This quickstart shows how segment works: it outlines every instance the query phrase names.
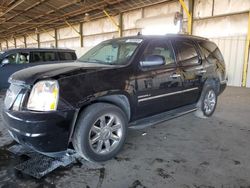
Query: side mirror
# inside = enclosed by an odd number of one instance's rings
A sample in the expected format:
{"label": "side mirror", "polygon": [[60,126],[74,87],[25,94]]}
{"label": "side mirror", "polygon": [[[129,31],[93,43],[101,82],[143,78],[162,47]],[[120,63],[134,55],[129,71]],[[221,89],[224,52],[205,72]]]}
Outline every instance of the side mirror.
{"label": "side mirror", "polygon": [[140,63],[141,67],[153,67],[160,66],[165,64],[165,58],[163,56],[159,55],[149,55],[151,56],[147,56],[144,61],[141,61]]}
{"label": "side mirror", "polygon": [[9,59],[5,58],[7,59],[3,59],[1,63],[1,67],[2,67],[10,63]]}

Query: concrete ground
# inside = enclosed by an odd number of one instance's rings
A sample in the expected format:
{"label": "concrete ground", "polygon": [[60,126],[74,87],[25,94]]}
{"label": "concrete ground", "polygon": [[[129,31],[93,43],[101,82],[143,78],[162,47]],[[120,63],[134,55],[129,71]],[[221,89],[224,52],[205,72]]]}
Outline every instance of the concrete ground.
{"label": "concrete ground", "polygon": [[[225,188],[246,188],[250,187],[250,89],[228,87],[224,93],[220,96],[217,108],[214,115],[210,118],[206,119],[202,119],[196,118],[192,113],[167,122],[142,130],[130,130],[126,144],[123,150],[116,158],[105,163],[98,169],[87,169],[80,165],[74,165],[70,167],[57,170],[40,180],[34,179],[17,172],[12,168],[19,160],[5,150],[12,141],[3,126],[0,119],[0,187],[24,187],[41,188],[46,187],[51,188],[55,187],[110,188],[140,188],[144,187],[151,188],[173,187],[182,188],[210,188],[214,187]],[[0,105],[2,105],[2,96],[1,99]]]}

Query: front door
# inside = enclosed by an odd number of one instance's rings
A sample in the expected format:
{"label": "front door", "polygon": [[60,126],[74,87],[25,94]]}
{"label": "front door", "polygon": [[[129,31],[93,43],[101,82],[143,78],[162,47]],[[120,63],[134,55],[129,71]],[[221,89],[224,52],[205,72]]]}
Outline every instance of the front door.
{"label": "front door", "polygon": [[[136,118],[138,119],[160,113],[177,107],[181,104],[179,102],[179,98],[182,88],[182,82],[181,75],[177,73],[177,69],[172,47],[169,41],[156,39],[150,42],[145,49],[138,63],[138,72],[136,76],[136,84],[135,90],[137,99],[137,103]],[[164,60],[163,64],[159,65],[159,61],[155,61],[155,66],[153,62],[149,62],[146,66],[139,63],[151,58],[147,57],[160,57]]]}

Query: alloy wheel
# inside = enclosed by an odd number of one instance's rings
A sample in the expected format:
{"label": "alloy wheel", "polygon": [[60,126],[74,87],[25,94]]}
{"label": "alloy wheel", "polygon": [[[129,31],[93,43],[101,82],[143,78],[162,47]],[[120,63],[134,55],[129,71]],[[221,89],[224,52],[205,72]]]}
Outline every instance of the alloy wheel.
{"label": "alloy wheel", "polygon": [[117,115],[113,114],[107,114],[98,118],[92,126],[89,133],[89,143],[91,147],[92,150],[97,154],[108,154],[114,150],[119,144],[123,135],[123,128],[121,122],[121,121]]}
{"label": "alloy wheel", "polygon": [[204,101],[204,111],[207,115],[208,114],[212,113],[215,107],[216,103],[216,95],[214,91],[213,90],[209,90],[206,95]]}

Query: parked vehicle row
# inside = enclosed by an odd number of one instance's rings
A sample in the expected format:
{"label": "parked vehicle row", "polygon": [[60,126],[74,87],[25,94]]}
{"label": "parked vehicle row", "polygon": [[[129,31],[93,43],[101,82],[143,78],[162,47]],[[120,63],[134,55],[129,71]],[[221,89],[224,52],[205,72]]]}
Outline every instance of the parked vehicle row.
{"label": "parked vehicle row", "polygon": [[71,62],[77,59],[76,55],[74,50],[64,49],[49,49],[51,48],[45,49],[32,48],[28,49],[23,49],[19,48],[21,49],[10,49],[5,51],[1,51],[0,54],[0,89],[8,88],[9,84],[8,82],[8,78],[15,72],[22,69],[38,65],[55,63]]}

